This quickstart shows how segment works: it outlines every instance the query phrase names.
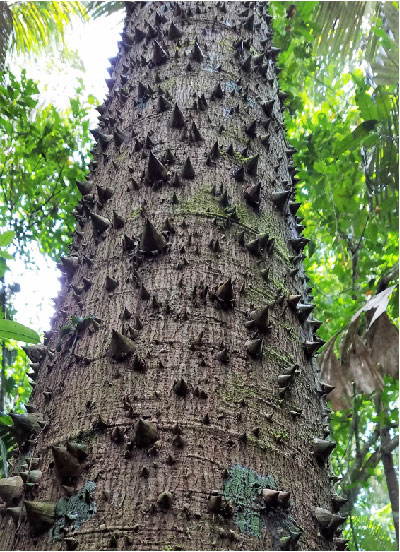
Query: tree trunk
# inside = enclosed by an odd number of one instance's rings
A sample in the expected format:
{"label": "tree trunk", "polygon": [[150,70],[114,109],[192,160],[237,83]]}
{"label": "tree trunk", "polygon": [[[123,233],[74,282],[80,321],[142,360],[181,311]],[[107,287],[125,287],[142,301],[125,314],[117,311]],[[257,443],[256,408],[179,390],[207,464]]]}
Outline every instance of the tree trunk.
{"label": "tree trunk", "polygon": [[[334,445],[327,441],[329,415],[312,356],[322,343],[313,334],[319,323],[308,320],[310,297],[300,255],[306,243],[296,216],[294,151],[286,142],[282,114],[283,94],[278,91],[275,60],[278,52],[271,46],[270,16],[265,2],[128,3],[124,37],[109,81],[110,95],[99,110],[102,115],[89,181],[78,185],[84,196],[77,210],[78,224],[70,256],[61,263],[66,277],[53,326],[43,349],[28,349],[38,381],[31,400],[36,419],[13,419],[20,444],[12,474],[22,471],[27,484],[9,503],[25,507],[2,517],[0,543],[7,549],[228,549],[249,550],[285,549],[332,550],[345,544],[338,538],[342,518],[332,512],[328,457]],[[42,472],[39,483],[27,472],[33,468]]]}

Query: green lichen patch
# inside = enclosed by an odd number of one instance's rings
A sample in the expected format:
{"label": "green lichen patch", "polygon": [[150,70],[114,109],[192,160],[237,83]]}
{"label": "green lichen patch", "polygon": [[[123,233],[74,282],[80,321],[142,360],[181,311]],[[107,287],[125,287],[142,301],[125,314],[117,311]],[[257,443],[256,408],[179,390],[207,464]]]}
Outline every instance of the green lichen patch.
{"label": "green lichen patch", "polygon": [[273,217],[264,211],[257,211],[244,204],[235,205],[237,215],[241,224],[255,233],[260,234],[267,233],[270,238],[274,238],[275,242],[274,247],[278,254],[284,259],[286,263],[289,263],[290,254],[288,248],[283,239],[278,236],[278,226]]}
{"label": "green lichen patch", "polygon": [[269,533],[272,537],[275,550],[287,550],[296,549],[298,540],[301,535],[302,531],[293,518],[288,510],[278,506],[270,509],[266,508],[262,496],[262,489],[267,488],[279,490],[272,475],[262,475],[249,468],[238,464],[231,467],[225,480],[223,492],[224,497],[232,506],[234,510],[234,520],[241,533],[246,533],[261,539],[262,533]]}
{"label": "green lichen patch", "polygon": [[265,286],[257,287],[249,283],[246,288],[246,295],[250,300],[256,304],[262,304],[266,301],[273,301],[275,294],[271,291]]}
{"label": "green lichen patch", "polygon": [[290,325],[286,323],[282,323],[278,325],[280,326],[287,332],[290,337],[291,341],[294,342],[300,343],[300,339],[298,331],[293,327]]}
{"label": "green lichen patch", "polygon": [[225,479],[223,493],[226,500],[231,502],[234,508],[235,516],[235,522],[242,533],[247,533],[257,537],[261,537],[261,519],[260,515],[262,502],[262,489],[268,487],[268,488],[277,489],[273,475],[264,476],[257,473],[253,470],[240,465],[236,465],[230,468],[228,478]]}
{"label": "green lichen patch", "polygon": [[55,512],[56,520],[54,525],[50,533],[51,537],[56,540],[64,537],[65,529],[76,531],[83,523],[91,518],[97,512],[97,507],[93,497],[96,484],[91,481],[87,481],[82,488],[76,494],[69,497],[62,497],[57,503]]}
{"label": "green lichen patch", "polygon": [[134,218],[138,217],[141,213],[143,208],[139,207],[137,208],[131,212],[130,217],[130,218]]}
{"label": "green lichen patch", "polygon": [[291,366],[296,363],[291,355],[281,355],[283,354],[277,352],[274,348],[268,346],[264,348],[264,356],[265,358],[269,358],[275,362],[281,367],[284,368],[288,368],[286,367]]}
{"label": "green lichen patch", "polygon": [[220,388],[218,392],[222,401],[229,405],[241,402],[242,400],[253,399],[255,395],[255,391],[247,386],[245,384],[240,378],[233,374],[231,379],[228,380],[224,386]]}
{"label": "green lichen patch", "polygon": [[219,205],[218,200],[211,192],[210,187],[201,187],[196,194],[189,199],[181,202],[177,214],[181,214],[188,215],[188,214],[199,215],[214,217],[214,216],[223,217],[224,219],[228,218],[229,213],[224,208]]}

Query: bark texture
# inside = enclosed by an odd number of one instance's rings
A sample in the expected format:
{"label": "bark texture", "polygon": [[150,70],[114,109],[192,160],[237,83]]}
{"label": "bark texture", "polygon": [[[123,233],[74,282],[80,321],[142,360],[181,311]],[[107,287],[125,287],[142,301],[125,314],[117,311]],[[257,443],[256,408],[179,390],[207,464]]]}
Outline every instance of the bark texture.
{"label": "bark texture", "polygon": [[[0,519],[1,547],[22,550],[183,549],[288,549],[329,550],[343,546],[336,531],[341,521],[333,511],[328,456],[333,446],[326,442],[330,417],[311,357],[320,344],[313,334],[319,324],[308,321],[310,292],[300,260],[305,243],[296,214],[294,152],[286,141],[275,61],[278,52],[271,45],[270,17],[265,2],[232,2],[148,3],[129,3],[119,57],[113,59],[109,95],[101,110],[100,127],[88,182],[78,184],[84,195],[77,209],[77,229],[70,256],[61,263],[66,277],[52,332],[46,337],[46,349],[27,353],[33,358],[36,383],[28,409],[39,415],[25,427],[15,418],[20,447],[12,475],[24,472],[24,494],[13,498],[8,505],[17,508],[28,501],[23,510],[10,510]],[[38,482],[29,474],[33,468],[42,472]]]}

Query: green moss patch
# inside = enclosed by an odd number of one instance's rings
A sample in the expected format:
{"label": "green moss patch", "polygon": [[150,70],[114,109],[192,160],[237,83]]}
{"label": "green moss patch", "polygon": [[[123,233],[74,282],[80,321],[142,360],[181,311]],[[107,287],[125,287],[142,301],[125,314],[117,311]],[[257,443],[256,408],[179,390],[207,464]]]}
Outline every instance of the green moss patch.
{"label": "green moss patch", "polygon": [[91,481],[87,481],[82,488],[76,494],[69,497],[63,497],[57,502],[55,514],[56,518],[55,524],[51,530],[50,534],[55,541],[65,536],[64,530],[67,528],[74,531],[78,530],[81,525],[92,517],[97,512],[97,507],[93,497],[96,484]]}

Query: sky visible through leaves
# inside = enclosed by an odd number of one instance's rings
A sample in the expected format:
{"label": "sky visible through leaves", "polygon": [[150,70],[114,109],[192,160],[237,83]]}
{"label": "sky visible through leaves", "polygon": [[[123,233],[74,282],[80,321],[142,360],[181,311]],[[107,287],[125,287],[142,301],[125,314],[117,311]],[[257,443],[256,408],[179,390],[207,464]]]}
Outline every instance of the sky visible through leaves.
{"label": "sky visible through leaves", "polygon": [[[25,67],[27,77],[37,81],[40,91],[40,103],[44,105],[51,103],[62,110],[68,104],[69,98],[74,96],[79,78],[83,79],[85,86],[85,94],[92,94],[96,99],[94,106],[101,102],[107,91],[105,80],[108,76],[106,69],[109,65],[108,58],[115,56],[117,52],[117,44],[123,23],[123,11],[85,23],[76,18],[72,26],[66,30],[66,44],[71,50],[75,50],[83,64],[77,63],[71,52],[65,51],[65,57],[58,58],[57,50],[53,56],[44,55],[32,57],[14,57],[9,63],[16,75]],[[57,296],[60,289],[59,272],[54,261],[43,256],[32,241],[30,246],[32,260],[31,267],[27,269],[24,259],[20,258],[7,263],[11,270],[6,275],[6,280],[20,283],[21,291],[15,295],[13,303],[16,310],[16,320],[41,332],[50,330],[50,320],[54,310],[52,300]],[[98,114],[93,108],[90,116],[92,129],[94,129]]]}

